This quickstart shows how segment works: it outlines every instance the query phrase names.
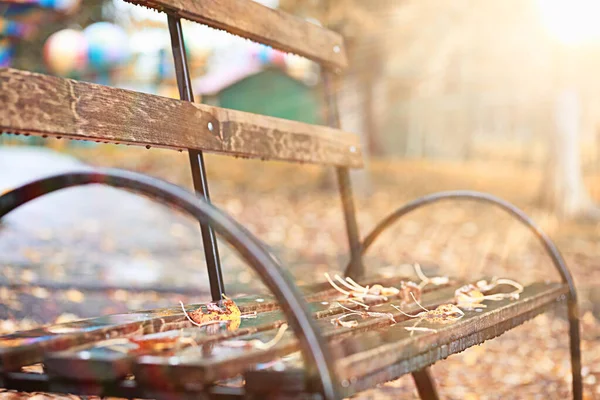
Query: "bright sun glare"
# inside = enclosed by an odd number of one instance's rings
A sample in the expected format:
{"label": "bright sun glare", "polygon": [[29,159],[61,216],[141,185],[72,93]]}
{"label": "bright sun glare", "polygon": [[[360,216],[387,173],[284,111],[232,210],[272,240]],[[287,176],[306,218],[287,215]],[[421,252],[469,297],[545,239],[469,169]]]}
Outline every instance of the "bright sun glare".
{"label": "bright sun glare", "polygon": [[545,26],[551,35],[561,42],[572,45],[582,44],[588,42],[600,39],[600,0],[536,0]]}

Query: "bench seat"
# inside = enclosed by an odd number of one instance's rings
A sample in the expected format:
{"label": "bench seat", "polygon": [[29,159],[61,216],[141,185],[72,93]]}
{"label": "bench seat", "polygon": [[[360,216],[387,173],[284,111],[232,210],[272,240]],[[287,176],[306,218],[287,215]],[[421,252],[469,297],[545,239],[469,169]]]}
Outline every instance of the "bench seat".
{"label": "bench seat", "polygon": [[[293,332],[285,331],[278,342],[270,348],[238,347],[240,341],[254,339],[266,342],[274,338],[285,320],[274,299],[269,295],[244,297],[235,300],[243,314],[257,312],[254,318],[242,318],[236,330],[219,327],[193,327],[179,307],[100,317],[22,332],[0,338],[0,356],[5,388],[39,390],[127,397],[172,397],[177,393],[183,395],[203,391],[228,397],[253,392],[260,394],[261,388],[268,387],[271,394],[279,388],[283,391],[302,392],[311,391],[306,386],[298,342]],[[370,312],[382,313],[374,316],[351,315],[346,321],[357,320],[353,327],[334,325],[331,320],[348,311],[340,306],[340,294],[325,283],[301,288],[322,333],[328,340],[345,397],[381,383],[417,371],[451,355],[495,337],[553,307],[565,303],[569,293],[567,285],[560,283],[535,283],[525,287],[518,300],[484,301],[485,308],[478,310],[465,310],[465,316],[456,321],[444,323],[409,317],[422,311],[416,303],[401,303],[399,296],[389,296],[387,302],[380,299],[365,300]],[[466,282],[451,280],[446,284],[438,286],[428,285],[423,288],[421,303],[427,309],[454,302],[454,292]],[[407,278],[397,276],[365,278],[360,284],[380,284],[397,287]],[[40,362],[44,364],[44,374],[23,373],[21,367]],[[351,302],[341,301],[348,309],[359,309],[363,307]],[[175,349],[170,345],[181,337],[187,338]],[[196,305],[186,307],[190,310],[198,309]],[[400,306],[402,312],[392,306]],[[417,324],[418,330],[411,330]]]}

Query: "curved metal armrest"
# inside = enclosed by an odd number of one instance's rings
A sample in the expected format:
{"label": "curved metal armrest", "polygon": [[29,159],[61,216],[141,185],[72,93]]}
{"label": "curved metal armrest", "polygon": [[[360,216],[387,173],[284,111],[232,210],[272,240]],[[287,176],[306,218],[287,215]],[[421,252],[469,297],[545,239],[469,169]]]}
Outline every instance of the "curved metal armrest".
{"label": "curved metal armrest", "polygon": [[8,192],[0,197],[0,218],[21,205],[46,194],[66,188],[90,184],[102,184],[131,191],[142,194],[176,208],[195,217],[198,221],[209,224],[227,241],[254,270],[282,305],[282,309],[290,325],[297,335],[305,358],[307,371],[310,376],[319,375],[323,393],[327,399],[339,399],[337,382],[332,359],[329,354],[327,343],[319,333],[317,327],[299,290],[274,258],[265,250],[260,241],[232,218],[214,206],[191,193],[175,185],[140,174],[115,169],[99,169],[95,170],[60,174],[30,183]]}
{"label": "curved metal armrest", "polygon": [[[421,197],[410,202],[395,210],[380,222],[363,240],[361,248],[361,256],[365,253],[383,232],[402,217],[424,206],[442,201],[453,200],[468,200],[490,204],[500,208],[518,220],[536,236],[551,258],[554,266],[559,273],[563,282],[568,285],[570,294],[568,303],[571,346],[571,357],[573,381],[573,396],[577,399],[582,398],[581,359],[580,348],[579,315],[576,290],[572,276],[559,250],[546,233],[541,230],[524,212],[512,204],[497,197],[489,194],[473,191],[447,191],[435,193]],[[347,273],[351,264],[347,264],[346,271]]]}

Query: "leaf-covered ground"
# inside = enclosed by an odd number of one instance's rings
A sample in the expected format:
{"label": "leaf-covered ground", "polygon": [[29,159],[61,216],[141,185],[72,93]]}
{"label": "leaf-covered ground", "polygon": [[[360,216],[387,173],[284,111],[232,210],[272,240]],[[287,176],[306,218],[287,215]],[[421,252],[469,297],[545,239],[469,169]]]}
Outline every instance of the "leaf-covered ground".
{"label": "leaf-covered ground", "polygon": [[[24,261],[2,267],[4,281],[23,284],[17,287],[0,287],[0,332],[6,333],[55,321],[134,309],[176,305],[180,299],[185,302],[208,300],[199,236],[194,229],[176,222],[156,235],[171,235],[183,245],[162,251],[161,263],[178,263],[182,268],[167,268],[168,278],[162,292],[153,291],[60,289],[36,286],[35,282],[55,280],[67,282],[82,280],[102,282],[111,268],[111,263],[118,255],[120,264],[130,258],[136,266],[132,282],[146,282],[143,275],[162,268],[153,260],[153,248],[135,248],[135,238],[126,238],[133,247],[126,252],[119,248],[120,237],[99,240],[96,263],[83,267],[77,245],[97,236],[96,225],[101,224],[102,216],[96,215],[91,229],[74,226],[78,233],[74,245],[59,249],[53,248],[53,238],[66,236],[64,232],[48,230],[39,233],[41,245],[21,249]],[[437,163],[420,161],[377,161],[370,164],[370,173],[355,175],[359,225],[364,236],[384,216],[410,199],[433,191],[453,189],[474,189],[494,193],[526,209],[557,242],[573,272],[581,296],[584,374],[586,399],[600,398],[600,294],[600,267],[596,261],[600,252],[600,227],[592,223],[561,221],[532,206],[539,189],[539,175],[536,171],[506,165]],[[227,211],[269,245],[302,284],[321,278],[324,271],[341,271],[347,260],[345,230],[332,172],[316,166],[300,166],[207,156],[212,197],[215,204]],[[445,274],[474,279],[494,275],[509,277],[522,283],[558,279],[542,249],[529,233],[501,212],[480,204],[449,202],[431,206],[408,216],[383,235],[366,257],[367,269],[397,270],[403,263],[416,261],[441,265],[436,275]],[[442,395],[449,399],[508,398],[566,398],[570,389],[567,325],[563,312],[541,316],[500,337],[436,364],[432,368]],[[104,146],[78,151],[76,155],[91,164],[137,170],[189,187],[190,181],[186,155],[161,150],[151,151]],[[224,271],[230,294],[241,294],[264,289],[255,277],[232,252],[222,245]],[[359,398],[416,398],[414,386],[409,376],[362,393]],[[598,198],[600,180],[590,175],[586,181],[594,197]],[[186,295],[166,292],[168,286],[185,287]],[[16,398],[25,394],[3,392],[0,398]]]}

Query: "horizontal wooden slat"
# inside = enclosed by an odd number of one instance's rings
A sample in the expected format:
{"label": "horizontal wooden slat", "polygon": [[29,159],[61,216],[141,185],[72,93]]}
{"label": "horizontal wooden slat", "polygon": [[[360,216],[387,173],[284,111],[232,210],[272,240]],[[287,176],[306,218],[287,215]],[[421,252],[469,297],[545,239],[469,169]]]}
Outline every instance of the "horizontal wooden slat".
{"label": "horizontal wooden slat", "polygon": [[343,68],[347,66],[347,60],[342,37],[336,33],[277,9],[272,9],[250,0],[227,0],[223,1],[205,0],[126,0],[133,3],[171,13],[186,19],[198,22],[214,28],[221,29],[236,35],[271,46],[280,50],[300,55],[330,67]]}
{"label": "horizontal wooden slat", "polygon": [[[150,347],[145,349],[133,342],[121,344],[117,351],[108,346],[111,342],[100,341],[95,343],[57,352],[48,352],[44,358],[44,362],[48,370],[54,375],[71,379],[92,380],[90,379],[105,380],[117,379],[131,372],[130,367],[136,357],[158,353]],[[217,331],[210,329],[204,330],[193,327],[189,329],[177,330],[133,338],[139,341],[144,340],[155,340],[167,343],[184,336],[193,340],[186,345],[182,343],[181,349],[191,345],[201,345],[244,335],[248,335],[278,327],[285,321],[285,316],[279,311],[266,311],[264,305],[269,303],[271,299],[255,298],[254,303],[262,305],[261,312],[254,318],[243,318],[240,325],[235,331],[221,330]],[[319,283],[304,290],[307,299],[312,299],[308,306],[315,318],[324,318],[344,311],[333,301],[341,295],[334,290],[326,283],[327,287]],[[364,281],[367,285],[377,283],[389,286],[397,286],[407,278],[398,276],[387,278],[369,278]],[[248,311],[250,301],[246,299],[235,300],[244,311]],[[367,302],[375,305],[378,301],[372,300]],[[167,352],[161,352],[161,356],[168,356]],[[312,288],[324,290],[311,292]],[[357,305],[350,303],[348,307],[357,307]],[[276,308],[270,305],[268,309]]]}
{"label": "horizontal wooden slat", "polygon": [[[18,332],[0,337],[0,371],[17,371],[20,367],[43,361],[45,352],[59,351],[111,338],[148,334],[183,328],[192,326],[182,313],[180,307],[135,312],[126,314],[111,315],[37,328],[32,330]],[[279,304],[270,296],[250,296],[235,300],[242,312],[262,312],[276,309]],[[199,306],[189,306],[190,310]]]}
{"label": "horizontal wooden slat", "polygon": [[[435,329],[437,332],[416,332],[412,335],[404,328],[413,326],[416,321],[409,321],[394,326],[382,332],[369,332],[334,343],[332,350],[338,360],[337,370],[340,377],[350,380],[355,377],[364,376],[381,369],[416,357],[426,352],[434,350],[435,356],[433,362],[499,335],[504,332],[523,322],[519,317],[537,310],[543,311],[547,305],[564,303],[569,288],[563,284],[536,283],[525,288],[519,300],[486,301],[487,308],[480,312],[466,310],[463,318],[453,323],[436,323],[424,321],[418,327]],[[487,328],[493,328],[494,335],[482,335]]]}
{"label": "horizontal wooden slat", "polygon": [[[202,353],[193,349],[178,351],[173,358],[169,355],[163,356],[146,356],[138,358],[135,368],[135,373],[144,385],[163,385],[168,383],[176,387],[187,387],[196,383],[210,383],[218,380],[232,377],[247,370],[260,363],[266,363],[277,358],[299,350],[299,344],[293,332],[286,332],[282,339],[277,345],[265,350],[254,348],[228,348],[217,343],[212,347],[211,351]],[[379,329],[384,329],[393,323],[388,317],[371,317],[364,319],[358,315],[346,321],[356,320],[359,324],[351,329],[332,325],[330,316],[322,315],[317,324],[321,333],[329,340],[334,340],[372,330]],[[455,284],[450,287],[436,288],[430,285],[422,299],[425,307],[434,307],[447,301],[453,296],[454,292],[462,284]],[[369,311],[392,314],[398,322],[407,318],[389,304],[401,304],[397,297],[390,297],[390,303],[371,306]],[[252,337],[266,342],[274,337],[276,332],[272,330],[263,332]],[[420,311],[419,307],[414,303],[404,305],[407,313],[416,313]],[[351,304],[346,302],[345,307],[357,308]],[[157,370],[161,372],[160,376],[150,373]],[[147,381],[144,376],[152,376],[152,381]],[[172,363],[174,359],[178,359],[176,363]]]}
{"label": "horizontal wooden slat", "polygon": [[[372,307],[370,311],[391,312],[399,323],[393,325],[388,319],[381,317],[362,320],[356,328],[333,327],[327,319],[318,321],[324,335],[329,339],[339,378],[347,382],[356,382],[346,395],[350,395],[356,389],[376,384],[375,380],[393,375],[397,377],[417,370],[464,349],[499,335],[526,320],[565,300],[568,289],[565,285],[539,283],[526,287],[519,301],[506,300],[497,302],[486,301],[487,307],[482,312],[468,311],[463,319],[447,324],[420,322],[419,327],[435,328],[437,332],[416,332],[412,335],[404,328],[414,326],[416,320],[409,320],[388,304]],[[172,363],[173,357],[141,357],[135,369],[143,375],[155,371],[160,371],[161,382],[168,382],[172,385],[184,388],[199,382],[207,383],[234,376],[259,363],[264,363],[298,350],[298,345],[293,333],[288,332],[277,345],[267,350],[251,349],[230,349],[224,352],[219,344],[215,344],[210,353],[196,353],[183,350],[178,356],[178,363]],[[452,302],[455,287],[440,289],[425,295],[421,302],[431,310],[441,304]],[[421,310],[414,303],[403,307],[406,313],[416,314]],[[274,336],[273,331],[266,331],[256,336],[265,342]],[[145,381],[146,386],[154,383]]]}
{"label": "horizontal wooden slat", "polygon": [[[105,316],[61,324],[24,331],[0,337],[0,371],[17,370],[23,366],[43,361],[45,352],[60,351],[110,338],[131,336],[137,334],[147,334],[192,326],[184,317],[179,306],[171,308],[143,311],[133,313]],[[242,297],[235,300],[242,312],[266,312],[278,309],[279,305],[273,296],[267,295]],[[316,302],[333,297],[338,294],[326,282],[300,287],[301,292],[311,301]],[[391,286],[401,281],[402,277],[369,277],[364,281],[368,284],[375,282]],[[198,308],[190,305],[190,309]]]}
{"label": "horizontal wooden slat", "polygon": [[[465,317],[453,323],[434,323],[420,322],[419,327],[435,328],[436,332],[416,332],[412,335],[405,328],[415,326],[416,320],[404,321],[390,327],[366,332],[331,341],[332,352],[337,364],[338,377],[342,383],[344,397],[349,397],[364,390],[420,370],[452,355],[496,337],[517,326],[556,306],[565,305],[568,294],[568,287],[563,284],[536,283],[527,287],[518,301],[485,302],[489,307],[479,312],[467,311]],[[302,363],[295,356],[286,360],[277,370],[273,369],[247,372],[245,376],[246,382],[246,391],[259,394],[264,392],[263,386],[280,387],[285,384],[286,390],[307,390],[301,373]],[[526,337],[523,344],[527,344]]]}
{"label": "horizontal wooden slat", "polygon": [[362,167],[362,161],[359,140],[357,136],[330,128],[203,105],[83,82],[12,69],[0,69],[0,131],[39,135],[49,135],[67,138],[177,149],[193,149],[244,157],[314,163],[353,167]]}
{"label": "horizontal wooden slat", "polygon": [[168,310],[164,315],[141,313],[120,314],[79,321],[39,328],[33,330],[20,332],[0,337],[0,371],[14,371],[23,366],[42,361],[44,352],[63,349],[116,336],[121,336],[157,332],[164,330],[175,329],[189,325],[182,313],[175,310]]}
{"label": "horizontal wooden slat", "polygon": [[[414,325],[415,321],[404,321],[392,326],[351,335],[335,335],[330,343],[337,360],[338,377],[343,381],[344,395],[349,396],[364,389],[422,368],[448,356],[495,337],[554,306],[564,304],[568,295],[568,288],[562,284],[537,283],[526,287],[519,301],[486,302],[489,307],[481,312],[468,312],[464,318],[454,323],[440,324],[422,323],[418,326],[434,328],[437,332],[415,332],[412,336],[404,329]],[[16,382],[12,374],[5,375],[5,384],[14,389],[45,390],[73,393],[119,396],[148,397],[148,393],[163,393],[163,397],[172,397],[176,394],[183,395],[186,388],[146,386],[149,380],[161,380],[166,377],[174,379],[168,383],[182,383],[177,372],[189,375],[185,380],[193,384],[190,388],[198,396],[197,390],[204,389],[200,384],[202,375],[194,374],[194,365],[188,369],[174,364],[168,370],[165,363],[147,371],[153,375],[143,382],[135,381],[103,382],[54,380],[46,378],[36,387],[34,381],[22,379]],[[248,375],[254,392],[263,393],[262,384],[275,389],[285,383],[285,390],[303,389],[305,376],[297,369],[301,367],[299,358],[295,357],[284,361],[285,370],[256,371]],[[432,307],[431,298],[422,301]],[[182,392],[159,392],[174,389]],[[207,356],[215,349],[209,346]],[[405,310],[411,312],[412,307],[407,306]]]}

